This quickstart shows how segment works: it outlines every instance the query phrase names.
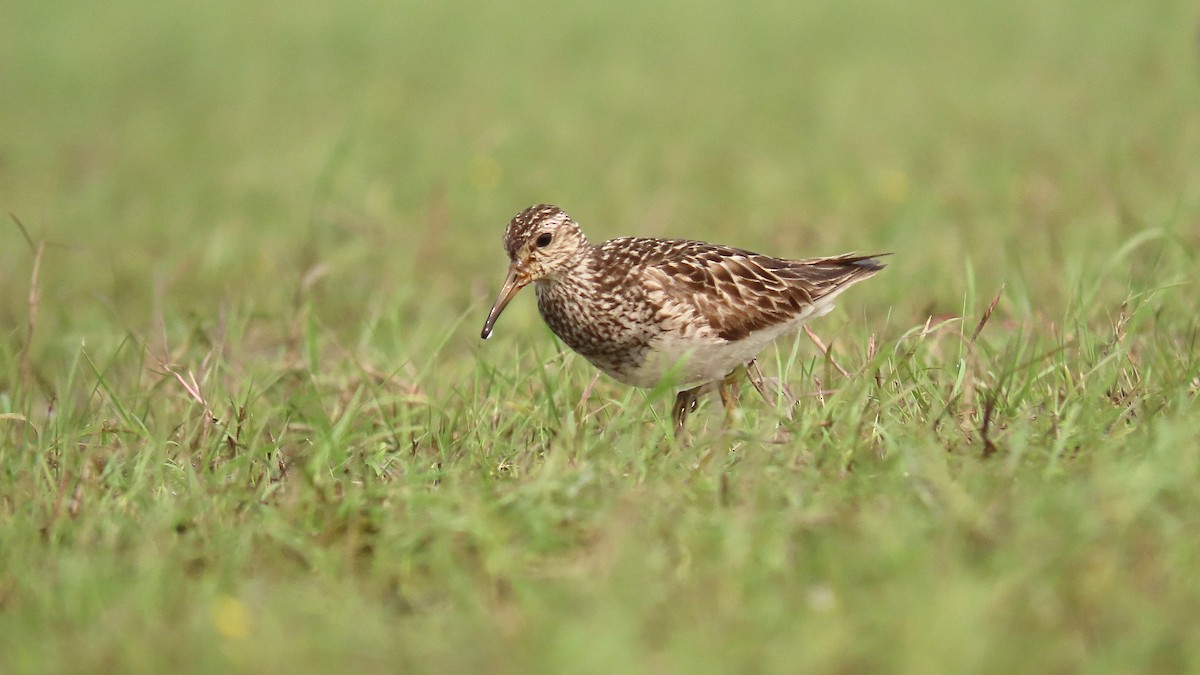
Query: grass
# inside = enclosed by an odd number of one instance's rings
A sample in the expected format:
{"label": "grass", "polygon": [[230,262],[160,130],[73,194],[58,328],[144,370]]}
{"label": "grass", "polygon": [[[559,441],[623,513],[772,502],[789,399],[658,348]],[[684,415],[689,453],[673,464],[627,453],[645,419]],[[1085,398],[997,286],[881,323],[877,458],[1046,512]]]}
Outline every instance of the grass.
{"label": "grass", "polygon": [[[1197,276],[1200,245],[1200,57],[1189,3],[768,2],[741,6],[619,2],[578,8],[535,0],[492,6],[310,2],[283,10],[223,1],[191,5],[118,0],[101,9],[68,3],[4,3],[0,42],[0,206],[11,215],[0,235],[0,672],[498,671],[503,672],[1180,672],[1200,670],[1200,438]],[[833,347],[828,361],[804,337],[782,341],[762,362],[801,399],[793,413],[745,391],[741,415],[727,431],[712,400],[692,418],[692,443],[671,440],[668,390],[635,391],[601,378],[551,337],[527,297],[518,297],[485,345],[477,332],[504,272],[500,228],[522,206],[544,200],[563,204],[597,239],[628,234],[698,237],[791,256],[893,249],[888,270],[851,291],[814,329]]]}

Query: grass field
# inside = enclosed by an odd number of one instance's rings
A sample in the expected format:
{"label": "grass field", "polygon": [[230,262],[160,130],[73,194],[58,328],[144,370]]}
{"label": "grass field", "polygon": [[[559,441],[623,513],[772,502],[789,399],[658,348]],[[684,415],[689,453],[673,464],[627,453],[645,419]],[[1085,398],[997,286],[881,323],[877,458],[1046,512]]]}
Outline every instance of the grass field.
{"label": "grass field", "polygon": [[[613,2],[574,6],[536,0],[490,5],[315,0],[300,4],[0,1],[0,530],[0,672],[747,672],[1200,672],[1200,288],[1200,14],[1190,2],[950,2]],[[839,309],[812,326],[834,348],[825,360],[806,337],[784,339],[761,360],[798,395],[794,415],[744,389],[741,415],[727,431],[714,400],[693,416],[690,444],[671,439],[668,390],[635,391],[603,378],[552,338],[529,297],[518,296],[486,344],[478,331],[506,269],[499,235],[510,216],[538,200],[563,205],[596,240],[628,234],[701,238],[793,257],[894,250],[888,269],[842,296]]]}

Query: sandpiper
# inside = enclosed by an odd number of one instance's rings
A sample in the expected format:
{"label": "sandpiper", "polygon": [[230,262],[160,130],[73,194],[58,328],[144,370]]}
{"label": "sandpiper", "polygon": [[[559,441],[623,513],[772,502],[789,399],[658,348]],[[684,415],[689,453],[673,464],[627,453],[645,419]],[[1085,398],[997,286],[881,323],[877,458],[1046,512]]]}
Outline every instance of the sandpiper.
{"label": "sandpiper", "polygon": [[573,350],[617,381],[639,387],[653,387],[669,375],[678,391],[674,407],[674,422],[680,432],[699,395],[715,385],[728,412],[733,410],[732,383],[744,367],[754,367],[754,357],[773,340],[832,310],[834,298],[847,288],[884,268],[876,256],[847,255],[797,260],[775,258],[732,247],[696,241],[630,237],[616,238],[596,246],[589,243],[580,227],[562,208],[542,203],[521,211],[508,224],[502,240],[510,261],[507,276],[482,329],[481,338],[490,338],[497,318],[520,289],[533,282],[540,312],[550,329]]}

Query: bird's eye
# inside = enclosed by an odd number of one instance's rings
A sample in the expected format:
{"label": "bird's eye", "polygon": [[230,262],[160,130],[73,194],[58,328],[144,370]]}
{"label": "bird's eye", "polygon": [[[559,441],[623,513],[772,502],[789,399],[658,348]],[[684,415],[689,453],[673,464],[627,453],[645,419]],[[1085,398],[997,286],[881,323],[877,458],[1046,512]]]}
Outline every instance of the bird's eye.
{"label": "bird's eye", "polygon": [[537,238],[535,242],[537,247],[542,248],[546,247],[551,243],[552,239],[552,234],[548,233],[543,233]]}

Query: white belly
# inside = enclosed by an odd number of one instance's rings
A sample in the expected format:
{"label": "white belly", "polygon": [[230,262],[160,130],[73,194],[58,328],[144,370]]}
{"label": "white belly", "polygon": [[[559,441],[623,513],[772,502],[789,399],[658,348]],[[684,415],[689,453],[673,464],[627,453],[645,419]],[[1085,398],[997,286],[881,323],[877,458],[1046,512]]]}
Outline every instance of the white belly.
{"label": "white belly", "polygon": [[749,362],[774,340],[783,335],[797,330],[808,320],[828,313],[832,308],[832,303],[822,304],[798,315],[790,322],[758,331],[741,340],[730,341],[717,337],[693,337],[685,338],[669,333],[651,343],[650,350],[643,364],[636,371],[623,373],[617,379],[634,386],[649,388],[658,385],[666,377],[670,377],[678,391],[721,380],[737,368]]}

